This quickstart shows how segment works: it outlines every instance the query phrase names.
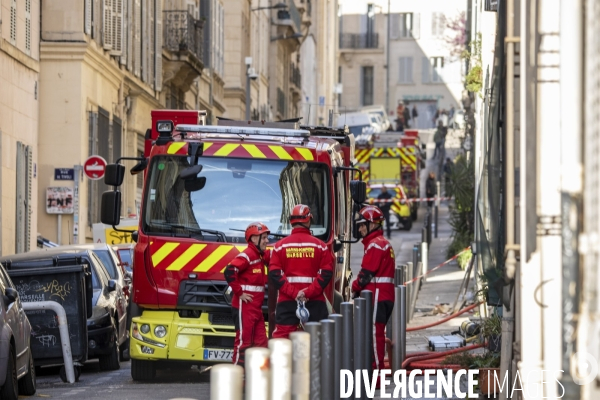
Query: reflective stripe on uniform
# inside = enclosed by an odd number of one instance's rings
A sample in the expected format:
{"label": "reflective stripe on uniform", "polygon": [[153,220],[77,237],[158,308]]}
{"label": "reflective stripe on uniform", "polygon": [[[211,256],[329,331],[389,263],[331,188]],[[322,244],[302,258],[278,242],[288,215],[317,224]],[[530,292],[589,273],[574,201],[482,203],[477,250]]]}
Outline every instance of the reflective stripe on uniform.
{"label": "reflective stripe on uniform", "polygon": [[315,278],[309,277],[288,277],[287,280],[290,283],[312,283],[314,279]]}
{"label": "reflective stripe on uniform", "polygon": [[241,284],[242,290],[252,292],[264,292],[264,286],[243,285],[242,285]]}
{"label": "reflective stripe on uniform", "polygon": [[376,277],[372,279],[373,284],[374,283],[394,283],[394,279],[393,278],[385,277]]}

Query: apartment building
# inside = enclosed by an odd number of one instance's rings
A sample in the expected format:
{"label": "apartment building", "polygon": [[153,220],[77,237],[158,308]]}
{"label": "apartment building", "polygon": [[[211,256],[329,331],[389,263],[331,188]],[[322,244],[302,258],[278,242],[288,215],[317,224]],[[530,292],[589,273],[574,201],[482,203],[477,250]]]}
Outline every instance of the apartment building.
{"label": "apartment building", "polygon": [[0,191],[0,254],[10,254],[24,252],[35,247],[37,234],[38,202],[37,198],[39,165],[38,130],[40,105],[39,94],[39,82],[40,64],[39,41],[40,0],[0,0]]}
{"label": "apartment building", "polygon": [[[54,168],[77,168],[91,155],[100,155],[108,162],[114,162],[122,156],[137,156],[143,150],[144,136],[151,123],[150,110],[162,108],[191,109],[200,108],[205,81],[201,80],[205,64],[203,22],[199,17],[201,5],[198,1],[157,0],[46,0],[41,5],[40,77],[39,96],[40,103],[38,172],[39,188],[37,192],[40,234],[59,243],[77,243],[91,240],[93,223],[99,222],[100,196],[107,189],[102,180],[93,181],[76,172],[72,181],[55,180]],[[57,216],[46,212],[46,187],[74,187],[78,182],[74,213],[62,216],[62,228],[59,237]],[[137,216],[141,197],[142,177],[128,177],[123,188],[123,216]],[[124,162],[129,167],[134,162]]]}
{"label": "apartment building", "polygon": [[466,10],[466,3],[462,0],[433,0],[425,2],[411,2],[403,0],[390,2],[380,1],[373,2],[344,0],[341,7],[339,43],[339,65],[343,92],[340,96],[340,109],[353,110],[364,106],[376,104],[384,105],[390,116],[394,116],[398,102],[402,101],[416,111],[417,118],[410,125],[419,128],[433,128],[436,110],[455,108],[460,110],[463,93],[463,64],[454,46],[448,43],[450,39],[461,33],[448,28],[450,20],[457,21]]}

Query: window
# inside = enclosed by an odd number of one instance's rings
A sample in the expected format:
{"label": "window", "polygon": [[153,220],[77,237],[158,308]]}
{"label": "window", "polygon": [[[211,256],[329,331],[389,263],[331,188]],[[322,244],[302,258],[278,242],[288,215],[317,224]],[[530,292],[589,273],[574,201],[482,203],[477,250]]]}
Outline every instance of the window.
{"label": "window", "polygon": [[390,23],[391,39],[409,39],[407,38],[417,39],[419,36],[419,14],[415,13],[399,13],[397,14],[391,14],[390,19]]}
{"label": "window", "polygon": [[17,142],[16,175],[16,211],[15,230],[16,234],[15,241],[15,253],[29,252],[30,248],[31,222],[32,206],[31,202],[32,194],[33,164],[33,156],[32,147],[21,142]]}
{"label": "window", "polygon": [[444,57],[430,57],[432,58],[423,57],[422,72],[422,83],[443,83],[443,79]]}
{"label": "window", "polygon": [[438,12],[434,12],[433,14],[432,12],[432,36],[438,37],[443,35],[444,32],[446,27],[446,19],[443,13]]}
{"label": "window", "polygon": [[399,78],[398,83],[407,84],[413,84],[413,57],[400,57],[399,62]]}
{"label": "window", "polygon": [[374,100],[374,92],[373,94],[374,89],[373,78],[374,80],[373,71],[373,66],[362,66],[361,87],[362,91],[361,98],[361,104],[364,106],[372,105]]}

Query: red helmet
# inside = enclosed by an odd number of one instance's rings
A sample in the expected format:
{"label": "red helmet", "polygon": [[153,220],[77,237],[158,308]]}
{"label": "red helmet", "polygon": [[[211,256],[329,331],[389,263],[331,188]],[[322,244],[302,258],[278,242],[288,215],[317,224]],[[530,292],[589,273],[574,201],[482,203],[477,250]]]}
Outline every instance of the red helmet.
{"label": "red helmet", "polygon": [[308,206],[301,204],[299,204],[294,207],[290,216],[290,220],[291,224],[306,223],[310,221],[312,217],[312,215]]}
{"label": "red helmet", "polygon": [[355,223],[362,223],[366,222],[381,223],[384,221],[384,216],[382,212],[378,207],[371,205],[363,207],[359,212],[359,216]]}
{"label": "red helmet", "polygon": [[255,235],[260,235],[264,233],[265,233],[269,234],[270,232],[267,226],[263,224],[260,222],[254,222],[249,225],[246,229],[245,234],[245,238],[247,242],[250,242],[250,238]]}

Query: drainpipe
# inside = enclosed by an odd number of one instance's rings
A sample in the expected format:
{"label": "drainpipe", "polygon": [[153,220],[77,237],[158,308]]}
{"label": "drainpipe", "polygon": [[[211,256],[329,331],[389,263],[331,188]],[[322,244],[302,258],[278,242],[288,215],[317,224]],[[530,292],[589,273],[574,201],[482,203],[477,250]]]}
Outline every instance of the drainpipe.
{"label": "drainpipe", "polygon": [[587,302],[580,302],[581,287],[579,269],[579,236],[581,232],[582,210],[582,166],[583,94],[583,0],[560,0],[560,108],[561,124],[560,128],[561,168],[562,264],[562,368],[564,372],[562,382],[565,387],[565,399],[580,399],[580,386],[573,383],[571,377],[577,374],[577,370],[586,371],[581,368],[586,361],[584,356],[572,360],[572,356],[580,350],[577,341],[578,337],[584,337],[586,330],[581,330],[578,315],[587,315]]}

